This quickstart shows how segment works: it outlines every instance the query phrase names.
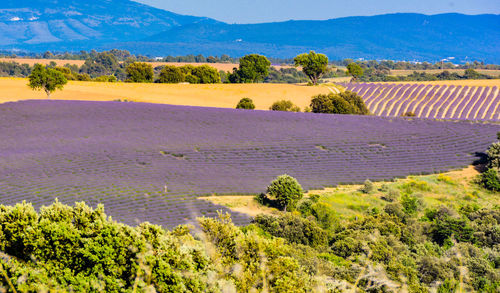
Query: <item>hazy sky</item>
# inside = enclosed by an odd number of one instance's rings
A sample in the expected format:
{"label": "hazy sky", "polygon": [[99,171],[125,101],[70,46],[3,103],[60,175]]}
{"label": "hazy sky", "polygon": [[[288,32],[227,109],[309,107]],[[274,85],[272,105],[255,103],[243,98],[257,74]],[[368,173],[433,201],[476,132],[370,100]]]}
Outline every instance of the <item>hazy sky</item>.
{"label": "hazy sky", "polygon": [[134,0],[136,1],[181,14],[204,16],[231,23],[247,23],[280,21],[292,19],[327,19],[348,16],[370,15],[399,12],[415,12],[427,14],[435,14],[449,12],[456,12],[468,14],[480,14],[487,13],[500,14],[500,0],[308,0],[190,0]]}

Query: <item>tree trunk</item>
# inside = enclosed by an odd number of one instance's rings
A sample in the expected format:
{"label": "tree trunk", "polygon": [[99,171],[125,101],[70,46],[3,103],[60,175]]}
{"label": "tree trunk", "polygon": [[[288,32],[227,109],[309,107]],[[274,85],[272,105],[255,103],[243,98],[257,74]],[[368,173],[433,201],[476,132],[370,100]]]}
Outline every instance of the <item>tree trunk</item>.
{"label": "tree trunk", "polygon": [[45,91],[47,95],[47,99],[50,99],[50,91],[46,90]]}

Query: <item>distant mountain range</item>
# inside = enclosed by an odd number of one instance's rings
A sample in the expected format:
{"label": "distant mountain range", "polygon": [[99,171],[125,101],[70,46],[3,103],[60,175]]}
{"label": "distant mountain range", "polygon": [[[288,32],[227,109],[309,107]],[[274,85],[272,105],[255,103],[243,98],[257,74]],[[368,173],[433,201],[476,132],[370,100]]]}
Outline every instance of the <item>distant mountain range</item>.
{"label": "distant mountain range", "polygon": [[239,56],[250,53],[259,53],[272,57],[292,57],[299,53],[314,50],[327,54],[332,59],[350,58],[437,61],[451,56],[457,62],[476,60],[500,64],[500,15],[483,15],[443,14],[430,16],[419,14],[393,14],[365,17],[350,17],[319,21],[293,21],[257,24],[228,24],[211,19],[180,15],[127,0],[88,0],[84,1],[70,0],[3,0],[0,4],[0,49],[17,49],[33,51],[55,50],[60,51],[74,51],[94,49],[128,49],[134,53],[158,56],[195,54]]}

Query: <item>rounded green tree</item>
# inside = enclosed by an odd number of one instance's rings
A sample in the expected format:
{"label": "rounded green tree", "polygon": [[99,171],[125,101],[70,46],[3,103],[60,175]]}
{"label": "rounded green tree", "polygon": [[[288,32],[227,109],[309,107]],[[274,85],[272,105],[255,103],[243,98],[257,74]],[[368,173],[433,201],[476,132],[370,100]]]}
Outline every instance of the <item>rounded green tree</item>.
{"label": "rounded green tree", "polygon": [[251,110],[255,109],[255,106],[252,99],[248,98],[242,98],[238,103],[236,107],[236,109],[246,109]]}
{"label": "rounded green tree", "polygon": [[280,208],[286,211],[294,208],[296,204],[303,196],[303,190],[301,186],[296,179],[288,175],[284,174],[279,176],[274,180],[270,184],[267,188],[267,193],[271,196],[275,198]]}
{"label": "rounded green tree", "polygon": [[49,98],[51,93],[58,89],[62,90],[65,84],[67,84],[67,80],[63,73],[57,70],[50,68],[48,68],[40,64],[35,64],[34,68],[29,76],[29,81],[28,85],[31,89],[36,90],[44,90]]}
{"label": "rounded green tree", "polygon": [[323,54],[318,54],[313,51],[308,52],[310,53],[306,53],[296,56],[294,59],[295,66],[301,66],[303,71],[310,79],[313,84],[316,85],[321,77],[328,71],[328,63],[329,61],[327,56]]}
{"label": "rounded green tree", "polygon": [[256,54],[251,54],[245,56],[240,59],[239,64],[239,68],[233,70],[233,73],[229,74],[228,78],[231,83],[256,83],[265,79],[269,74],[269,70],[272,63],[264,56]]}

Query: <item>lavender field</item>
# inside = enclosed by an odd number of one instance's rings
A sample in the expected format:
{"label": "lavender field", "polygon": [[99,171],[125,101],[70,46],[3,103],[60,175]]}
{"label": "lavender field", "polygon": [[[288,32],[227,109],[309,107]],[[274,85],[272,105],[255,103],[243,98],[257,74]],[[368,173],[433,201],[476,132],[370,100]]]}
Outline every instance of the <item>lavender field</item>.
{"label": "lavender field", "polygon": [[[116,102],[38,101],[0,104],[0,196],[2,204],[12,204],[25,200],[39,206],[50,203],[56,198],[65,203],[84,201],[94,206],[103,202],[108,213],[116,220],[131,224],[147,221],[169,227],[188,222],[201,215],[212,216],[219,210],[227,209],[198,199],[201,194],[254,194],[262,192],[275,176],[286,173],[296,177],[305,189],[321,188],[341,183],[386,180],[409,175],[444,171],[468,165],[476,159],[474,153],[484,151],[493,140],[500,129],[499,124],[475,124],[467,122],[441,122],[424,119],[387,118],[371,116],[357,116],[239,110]],[[247,215],[232,213],[235,223],[244,224],[250,220]]]}
{"label": "lavender field", "polygon": [[363,83],[348,83],[343,85],[348,90],[353,91],[362,96],[367,106],[372,113],[379,116],[392,117],[401,116],[409,112],[414,113],[416,117],[427,118],[461,120],[496,121],[500,121],[500,92],[498,87],[439,85],[430,85],[414,83],[410,84]]}

